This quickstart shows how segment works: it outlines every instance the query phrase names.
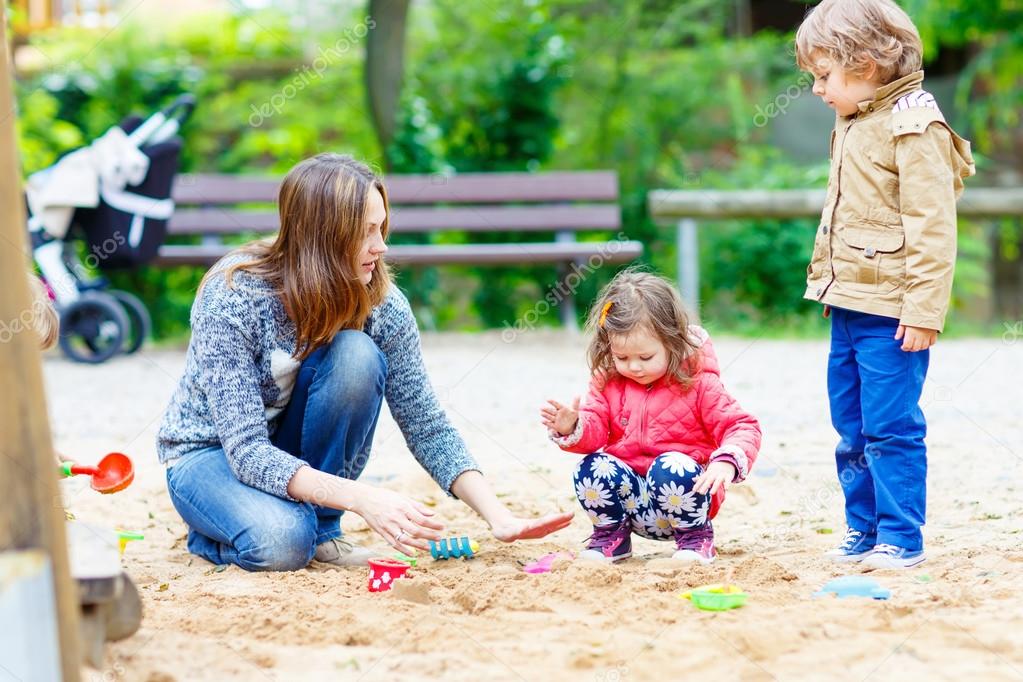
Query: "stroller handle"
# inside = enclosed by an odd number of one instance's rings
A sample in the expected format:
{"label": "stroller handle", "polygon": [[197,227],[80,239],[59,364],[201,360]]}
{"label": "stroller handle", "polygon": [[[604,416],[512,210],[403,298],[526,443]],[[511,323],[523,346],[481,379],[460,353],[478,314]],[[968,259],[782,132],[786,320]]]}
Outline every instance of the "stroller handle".
{"label": "stroller handle", "polygon": [[170,104],[162,110],[163,115],[169,120],[176,120],[179,124],[184,122],[190,116],[196,105],[196,98],[190,94],[183,94],[178,97]]}
{"label": "stroller handle", "polygon": [[134,130],[129,136],[129,140],[138,147],[147,144],[151,145],[166,141],[176,135],[181,125],[188,117],[194,109],[196,102],[195,97],[189,94],[183,94],[178,97],[168,106],[154,114]]}

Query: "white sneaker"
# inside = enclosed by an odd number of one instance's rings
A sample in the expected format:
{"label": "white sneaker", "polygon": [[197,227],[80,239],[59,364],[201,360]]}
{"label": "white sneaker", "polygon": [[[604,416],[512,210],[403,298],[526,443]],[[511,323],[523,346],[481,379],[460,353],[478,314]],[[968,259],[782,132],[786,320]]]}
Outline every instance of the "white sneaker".
{"label": "white sneaker", "polygon": [[692,563],[700,563],[705,565],[713,563],[715,559],[715,555],[711,555],[706,553],[688,549],[684,549],[673,552],[672,559],[674,560]]}
{"label": "white sneaker", "polygon": [[922,549],[914,551],[888,544],[878,544],[862,561],[863,566],[876,569],[902,569],[911,568],[924,562],[926,557]]}

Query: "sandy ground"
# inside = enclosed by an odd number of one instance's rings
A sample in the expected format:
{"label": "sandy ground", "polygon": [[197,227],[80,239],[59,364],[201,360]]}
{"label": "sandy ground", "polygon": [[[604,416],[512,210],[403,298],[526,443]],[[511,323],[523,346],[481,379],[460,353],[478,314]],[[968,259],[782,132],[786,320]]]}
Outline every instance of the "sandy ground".
{"label": "sandy ground", "polygon": [[[145,620],[137,635],[108,647],[103,671],[86,671],[86,680],[241,680],[581,679],[611,682],[672,677],[704,680],[961,680],[967,673],[986,681],[1023,679],[1023,556],[1020,534],[1023,343],[1008,339],[945,341],[934,350],[925,401],[930,424],[929,525],[925,528],[930,560],[914,572],[872,574],[894,593],[889,601],[811,597],[829,579],[844,573],[820,556],[842,533],[842,503],[831,461],[834,442],[824,396],[825,342],[716,339],[727,385],[765,427],[764,451],[748,482],[732,489],[716,524],[720,558],[712,567],[686,568],[671,564],[669,545],[638,539],[634,559],[612,566],[567,564],[546,575],[525,575],[520,565],[552,550],[579,549],[590,528],[581,511],[572,526],[542,541],[505,545],[494,540],[470,510],[443,495],[414,462],[389,415],[382,417],[366,478],[433,504],[452,534],[469,534],[481,543],[481,555],[470,562],[423,560],[403,589],[377,595],[366,591],[366,570],[305,570],[290,574],[249,574],[234,567],[220,571],[185,551],[185,527],[169,501],[154,446],[156,427],[184,363],[181,352],[146,352],[95,369],[47,356],[45,371],[56,442],[62,451],[87,461],[115,449],[133,454],[138,469],[135,484],[115,497],[100,497],[78,480],[63,482],[66,502],[80,519],[142,530],[147,539],[130,545],[123,562],[144,596]],[[576,508],[569,477],[575,459],[547,442],[536,413],[546,397],[568,398],[585,387],[582,338],[544,332],[504,342],[499,335],[427,335],[423,346],[438,394],[504,500],[522,514]],[[747,607],[724,613],[702,613],[676,596],[688,587],[719,581],[735,582],[751,594]],[[350,538],[372,545],[376,538],[352,515],[343,523]]]}

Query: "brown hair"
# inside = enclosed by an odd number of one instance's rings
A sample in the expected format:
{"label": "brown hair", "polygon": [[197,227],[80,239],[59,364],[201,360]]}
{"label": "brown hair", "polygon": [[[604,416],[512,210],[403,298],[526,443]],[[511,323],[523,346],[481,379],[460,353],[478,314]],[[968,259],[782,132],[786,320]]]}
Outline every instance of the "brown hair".
{"label": "brown hair", "polygon": [[667,376],[672,378],[684,389],[691,385],[693,376],[698,367],[697,363],[699,348],[698,342],[691,336],[689,317],[676,287],[662,277],[632,268],[619,272],[601,292],[588,317],[587,327],[593,334],[588,350],[588,358],[591,371],[609,378],[617,374],[611,350],[611,337],[628,334],[640,328],[645,328],[658,338],[665,346],[668,356]]}
{"label": "brown hair", "polygon": [[59,318],[46,287],[38,277],[30,273],[28,277],[32,304],[32,324],[39,338],[43,350],[47,350],[56,344],[59,334]]}
{"label": "brown hair", "polygon": [[796,62],[803,71],[813,71],[820,56],[830,59],[852,74],[862,77],[876,64],[879,83],[887,84],[919,70],[922,65],[922,43],[917,29],[908,15],[891,0],[824,0],[807,14],[796,35]]}
{"label": "brown hair", "polygon": [[[382,236],[386,239],[389,229],[389,208],[386,190],[381,180],[364,164],[346,155],[323,153],[296,164],[283,179],[278,196],[280,231],[273,241],[258,241],[247,244],[232,253],[247,255],[250,259],[227,267],[224,273],[228,286],[233,287],[233,275],[237,270],[248,272],[270,283],[296,326],[296,359],[302,360],[319,347],[328,344],[341,329],[362,329],[373,308],[382,303],[390,286],[390,277],[384,260],[379,260],[369,285],[361,281],[360,254],[365,240],[368,196],[371,191],[380,191],[387,214],[381,227]],[[200,287],[216,272],[215,267],[204,279]]]}

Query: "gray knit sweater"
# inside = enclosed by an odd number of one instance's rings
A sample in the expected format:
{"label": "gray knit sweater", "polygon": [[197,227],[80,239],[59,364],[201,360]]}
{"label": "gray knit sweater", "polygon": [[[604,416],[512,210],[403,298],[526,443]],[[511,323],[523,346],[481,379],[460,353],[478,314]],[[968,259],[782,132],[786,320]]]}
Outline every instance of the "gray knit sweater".
{"label": "gray knit sweater", "polygon": [[[211,277],[194,303],[191,314],[192,335],[187,352],[185,370],[163,419],[156,442],[160,462],[170,465],[187,453],[214,445],[223,446],[231,469],[243,483],[288,500],[287,485],[297,469],[307,463],[272,445],[270,439],[277,426],[278,417],[288,403],[300,364],[292,357],[296,344],[295,325],[286,315],[282,303],[265,281],[241,270],[233,276],[234,288],[228,288],[223,275]],[[462,472],[478,468],[459,433],[451,425],[436,398],[423,364],[418,327],[406,297],[394,286],[382,304],[374,309],[364,328],[387,360],[385,399],[416,460],[446,492]],[[214,268],[221,270],[239,257],[231,255]]]}

